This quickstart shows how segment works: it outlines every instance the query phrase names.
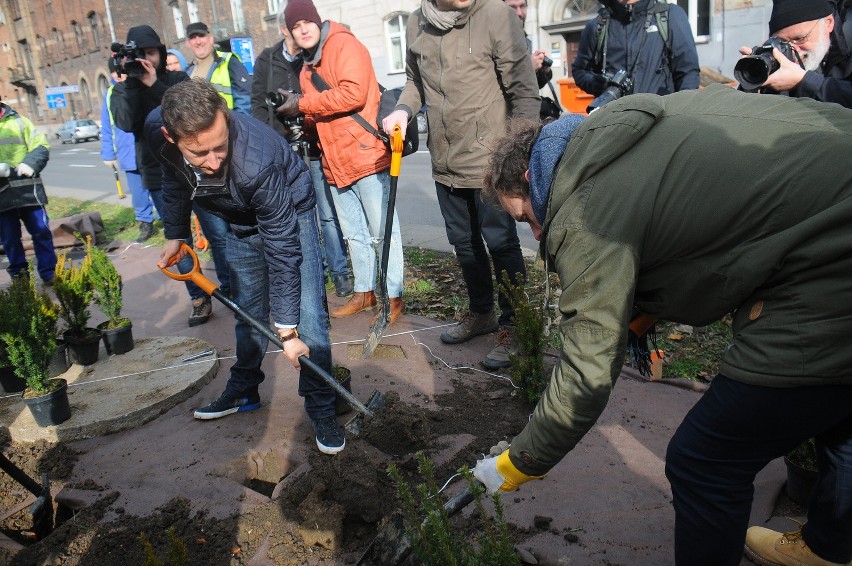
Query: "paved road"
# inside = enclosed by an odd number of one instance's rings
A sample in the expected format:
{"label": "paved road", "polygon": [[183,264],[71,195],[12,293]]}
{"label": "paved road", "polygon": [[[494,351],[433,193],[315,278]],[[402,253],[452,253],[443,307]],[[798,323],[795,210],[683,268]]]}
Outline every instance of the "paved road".
{"label": "paved road", "polygon": [[[447,241],[444,225],[437,202],[428,153],[423,139],[420,143],[424,150],[404,158],[398,186],[397,207],[400,217],[404,245],[411,245],[443,251],[451,251],[451,247]],[[49,195],[74,198],[101,203],[121,204],[131,206],[130,197],[119,201],[112,172],[100,161],[100,142],[87,142],[63,145],[54,139],[48,165],[42,175]],[[525,254],[534,254],[538,247],[527,225],[518,225],[518,231]],[[122,184],[126,189],[126,182],[122,173]]]}

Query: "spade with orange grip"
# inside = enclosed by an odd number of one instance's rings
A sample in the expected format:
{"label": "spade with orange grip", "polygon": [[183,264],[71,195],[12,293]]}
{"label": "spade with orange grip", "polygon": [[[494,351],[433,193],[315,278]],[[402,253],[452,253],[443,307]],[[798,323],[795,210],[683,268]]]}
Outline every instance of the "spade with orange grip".
{"label": "spade with orange grip", "polygon": [[[254,318],[226,295],[220,291],[216,285],[201,273],[197,256],[190,246],[182,242],[181,249],[185,250],[193,259],[193,269],[185,274],[177,273],[161,267],[161,271],[169,277],[179,281],[192,281],[207,294],[218,300],[258,331],[279,348],[284,350],[284,346],[278,334]],[[375,412],[362,403],[325,370],[305,356],[299,356],[299,363],[311,370],[336,391],[354,409],[361,413],[345,426],[350,432],[357,433],[363,417],[372,417]],[[384,406],[384,399],[376,390],[371,396],[368,405],[374,409],[378,409]],[[176,263],[173,257],[170,266]]]}
{"label": "spade with orange grip", "polygon": [[389,326],[391,311],[389,301],[387,285],[387,271],[389,259],[395,203],[403,149],[403,139],[401,129],[398,124],[394,128],[390,138],[391,149],[392,153],[390,169],[390,187],[385,216],[381,263],[378,280],[377,290],[381,295],[382,299],[381,310],[365,342],[362,358],[366,359],[370,357],[378,344],[385,330]]}

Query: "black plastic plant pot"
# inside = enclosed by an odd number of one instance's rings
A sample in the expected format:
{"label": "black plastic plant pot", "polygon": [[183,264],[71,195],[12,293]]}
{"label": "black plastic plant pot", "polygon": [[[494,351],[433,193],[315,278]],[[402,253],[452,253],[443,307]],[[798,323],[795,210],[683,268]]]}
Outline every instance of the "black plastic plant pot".
{"label": "black plastic plant pot", "polygon": [[67,382],[63,379],[57,379],[62,384],[58,388],[44,395],[30,398],[23,397],[23,400],[29,409],[36,423],[40,427],[55,426],[69,419],[71,415],[70,407],[67,390]]}
{"label": "black plastic plant pot", "polygon": [[[351,384],[351,371],[347,368],[338,366],[334,366],[332,372],[333,377],[349,392],[352,393]],[[337,395],[335,404],[336,408],[336,415],[340,416],[349,412],[353,409],[350,405],[341,395]]]}
{"label": "black plastic plant pot", "polygon": [[52,378],[61,375],[67,371],[71,364],[69,358],[67,345],[63,339],[57,339],[57,347],[51,359],[48,369],[48,377]]}
{"label": "black plastic plant pot", "polygon": [[134,349],[134,345],[131,323],[112,329],[107,328],[107,323],[102,323],[98,325],[105,348],[108,355],[118,355],[126,353]]}
{"label": "black plastic plant pot", "polygon": [[86,328],[87,332],[82,335],[71,334],[67,332],[62,335],[68,346],[71,362],[84,366],[94,364],[98,360],[101,338],[100,331],[93,328]]}
{"label": "black plastic plant pot", "polygon": [[817,471],[802,466],[785,457],[784,461],[787,468],[787,480],[785,491],[790,500],[799,505],[806,508],[809,506],[810,499],[816,486],[817,478]]}
{"label": "black plastic plant pot", "polygon": [[0,367],[0,386],[5,393],[17,393],[23,391],[26,386],[26,382],[15,374],[13,367],[10,366]]}

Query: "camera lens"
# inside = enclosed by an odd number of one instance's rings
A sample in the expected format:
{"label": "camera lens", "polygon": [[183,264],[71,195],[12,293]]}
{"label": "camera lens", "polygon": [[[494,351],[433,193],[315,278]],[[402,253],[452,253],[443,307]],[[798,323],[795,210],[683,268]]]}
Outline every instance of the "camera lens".
{"label": "camera lens", "polygon": [[542,63],[543,66],[550,67],[553,65],[553,61],[550,57],[544,56]]}
{"label": "camera lens", "polygon": [[755,90],[768,80],[769,75],[776,71],[779,67],[778,63],[774,58],[771,52],[744,57],[737,62],[734,69],[734,76],[744,90],[750,91]]}
{"label": "camera lens", "polygon": [[268,106],[277,107],[283,104],[285,100],[283,94],[276,92],[270,92],[266,94],[265,102]]}

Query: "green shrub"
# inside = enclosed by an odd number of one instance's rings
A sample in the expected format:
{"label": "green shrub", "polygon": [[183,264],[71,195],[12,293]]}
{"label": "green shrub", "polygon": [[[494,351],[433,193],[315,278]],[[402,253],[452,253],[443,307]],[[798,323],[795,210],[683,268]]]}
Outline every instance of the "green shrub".
{"label": "green shrub", "polygon": [[523,284],[514,284],[504,270],[502,274],[502,282],[499,286],[500,290],[507,298],[514,310],[513,321],[519,342],[518,355],[510,354],[510,364],[509,375],[528,401],[533,404],[537,403],[551,376],[544,374],[543,360],[546,343],[544,335],[544,318],[540,308],[531,302]]}
{"label": "green shrub", "polygon": [[[87,327],[90,316],[89,306],[93,300],[93,293],[90,275],[91,254],[87,254],[77,265],[66,256],[68,252],[64,251],[58,255],[53,287],[59,304],[59,313],[70,333],[80,335],[84,334]],[[92,245],[89,238],[87,245]]]}
{"label": "green shrub", "polygon": [[453,531],[434,477],[434,466],[420,451],[417,455],[418,471],[425,481],[413,491],[396,466],[389,466],[389,472],[395,483],[398,498],[401,502],[406,532],[411,541],[415,553],[425,566],[514,566],[521,563],[512,545],[504,517],[502,505],[498,494],[492,495],[495,511],[493,519],[488,515],[482,502],[483,487],[465,467],[462,472],[475,496],[475,503],[483,524],[483,532],[472,542],[468,533]]}
{"label": "green shrub", "polygon": [[3,318],[8,319],[3,322],[4,331],[0,337],[4,346],[4,355],[18,377],[26,381],[27,387],[37,394],[48,392],[48,369],[51,358],[56,348],[56,330],[58,316],[55,305],[45,293],[39,293],[36,286],[34,270],[30,262],[28,278],[16,278],[3,295],[4,307]]}
{"label": "green shrub", "polygon": [[87,253],[90,258],[90,278],[94,301],[108,319],[106,328],[113,329],[126,325],[129,321],[120,315],[123,305],[122,291],[123,287],[122,278],[105,251],[95,246],[89,241],[87,245]]}
{"label": "green shrub", "polygon": [[792,462],[806,469],[817,471],[815,440],[814,438],[809,438],[787,454],[787,458]]}

